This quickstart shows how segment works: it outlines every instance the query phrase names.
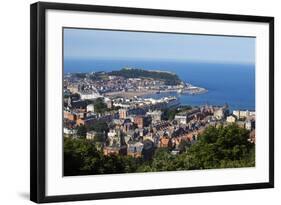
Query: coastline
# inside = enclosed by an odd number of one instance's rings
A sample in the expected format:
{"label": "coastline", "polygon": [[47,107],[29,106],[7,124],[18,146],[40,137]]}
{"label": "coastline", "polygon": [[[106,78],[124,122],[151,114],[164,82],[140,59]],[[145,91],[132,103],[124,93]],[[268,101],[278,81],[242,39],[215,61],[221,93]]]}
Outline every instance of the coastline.
{"label": "coastline", "polygon": [[[183,81],[208,89],[208,92],[199,95],[195,94],[191,94],[179,93],[181,100],[184,104],[197,105],[209,104],[222,105],[226,102],[234,109],[242,109],[255,110],[255,85],[254,81],[255,71],[255,65],[245,64],[222,64],[206,62],[207,63],[199,62],[173,62],[175,61],[164,62],[157,60],[153,61],[141,60],[132,60],[132,61],[124,59],[119,60],[105,59],[97,59],[90,61],[86,61],[81,59],[76,61],[68,61],[64,68],[65,73],[70,73],[81,72],[86,73],[103,71],[108,72],[128,66],[142,67],[148,70],[167,70],[177,74]],[[159,95],[154,92],[147,92],[147,95],[158,97]],[[160,95],[164,95],[166,96],[170,94],[160,92]],[[145,97],[144,94],[136,94],[140,97]],[[130,93],[130,96],[135,96],[136,91],[134,95]],[[227,68],[227,73],[223,71]]]}
{"label": "coastline", "polygon": [[105,93],[104,96],[107,97],[118,97],[116,96],[124,97],[128,97],[128,98],[136,96],[139,97],[147,95],[157,94],[157,91],[151,90],[145,90],[141,91],[121,91]]}
{"label": "coastline", "polygon": [[156,94],[156,95],[160,93],[180,93],[190,95],[197,95],[206,93],[208,90],[204,88],[197,87],[193,89],[186,89],[182,90],[178,89],[164,90],[157,91],[159,90],[148,90],[130,91],[122,91],[105,93],[104,96],[107,97],[118,97],[116,96],[125,97],[132,97],[136,96],[139,97]]}

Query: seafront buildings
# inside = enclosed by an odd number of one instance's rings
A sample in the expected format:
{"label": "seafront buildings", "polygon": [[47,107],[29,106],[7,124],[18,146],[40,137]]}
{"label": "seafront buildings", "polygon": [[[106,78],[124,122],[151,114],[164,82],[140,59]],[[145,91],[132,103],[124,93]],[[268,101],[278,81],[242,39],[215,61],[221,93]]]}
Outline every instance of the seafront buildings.
{"label": "seafront buildings", "polygon": [[[230,110],[227,104],[223,106],[207,105],[196,107],[189,107],[181,105],[176,97],[164,97],[159,99],[143,97],[144,93],[173,91],[177,88],[181,93],[185,86],[168,86],[160,80],[133,78],[126,79],[118,76],[109,76],[103,80],[95,81],[94,77],[89,77],[85,73],[83,77],[79,76],[66,75],[64,79],[64,111],[63,115],[64,121],[64,137],[80,138],[84,138],[91,141],[96,144],[97,149],[101,151],[104,155],[126,155],[137,158],[151,159],[155,150],[159,148],[168,148],[172,154],[177,154],[181,152],[180,145],[182,142],[195,143],[200,134],[209,126],[223,126],[234,123],[250,131],[249,141],[255,144],[255,112],[246,110]],[[95,126],[102,122],[106,125],[107,130],[101,131]],[[192,86],[192,95],[199,88]],[[85,128],[85,133],[81,134],[81,127]]]}

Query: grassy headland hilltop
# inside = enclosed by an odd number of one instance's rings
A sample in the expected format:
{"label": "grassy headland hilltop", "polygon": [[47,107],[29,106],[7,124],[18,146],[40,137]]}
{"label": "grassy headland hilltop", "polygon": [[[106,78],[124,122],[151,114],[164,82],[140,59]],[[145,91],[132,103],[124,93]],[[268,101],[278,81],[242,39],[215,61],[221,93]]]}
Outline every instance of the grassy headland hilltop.
{"label": "grassy headland hilltop", "polygon": [[[77,175],[104,174],[146,172],[190,170],[220,168],[255,167],[255,111],[235,110],[231,115],[227,104],[220,106],[210,105],[196,106],[182,105],[178,99],[176,92],[191,94],[200,94],[207,91],[205,88],[197,87],[183,81],[174,73],[162,71],[154,71],[138,69],[122,69],[118,71],[83,73],[69,73],[64,76],[64,175],[68,176]],[[152,97],[162,92],[170,92],[176,96]],[[147,97],[138,97],[150,94],[157,94]]]}
{"label": "grassy headland hilltop", "polygon": [[164,81],[166,85],[177,85],[183,83],[180,79],[175,73],[163,71],[156,71],[139,69],[131,68],[124,68],[118,71],[113,71],[108,74],[110,75],[121,76],[125,78],[150,78]]}
{"label": "grassy headland hilltop", "polygon": [[138,32],[96,29],[86,29],[64,28],[63,61],[63,161],[63,176],[70,176],[151,172],[256,167],[255,149],[256,143],[256,94],[255,78],[256,68],[255,52],[256,48],[256,39],[251,37],[233,37],[217,35],[183,34],[156,32]]}
{"label": "grassy headland hilltop", "polygon": [[163,71],[156,71],[133,68],[125,68],[116,71],[106,72],[102,71],[98,72],[86,73],[71,73],[69,77],[75,78],[81,80],[87,81],[88,84],[92,84],[96,89],[97,93],[112,97],[117,96],[128,97],[141,96],[164,92],[176,92],[190,94],[201,94],[207,92],[207,89],[198,86],[194,86],[189,83],[182,81],[177,74],[171,72]]}

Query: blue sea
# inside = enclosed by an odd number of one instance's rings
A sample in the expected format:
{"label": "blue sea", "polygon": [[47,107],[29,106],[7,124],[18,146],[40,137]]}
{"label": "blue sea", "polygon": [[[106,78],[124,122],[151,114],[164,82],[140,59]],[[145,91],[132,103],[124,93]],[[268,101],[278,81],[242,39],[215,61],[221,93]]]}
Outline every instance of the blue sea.
{"label": "blue sea", "polygon": [[64,61],[64,73],[75,72],[88,72],[105,71],[118,70],[127,67],[139,68],[151,70],[157,70],[170,71],[175,73],[184,81],[194,85],[206,88],[209,92],[198,95],[191,95],[174,93],[156,94],[150,97],[158,98],[169,95],[174,95],[179,98],[181,104],[186,105],[198,106],[207,104],[214,105],[223,105],[226,103],[229,105],[231,110],[236,109],[255,110],[255,65],[251,64],[233,64],[213,63],[209,63],[177,61],[168,61],[163,60],[159,61],[153,60],[139,60],[111,59],[113,60],[105,59],[93,59],[89,60],[85,59],[66,59]]}

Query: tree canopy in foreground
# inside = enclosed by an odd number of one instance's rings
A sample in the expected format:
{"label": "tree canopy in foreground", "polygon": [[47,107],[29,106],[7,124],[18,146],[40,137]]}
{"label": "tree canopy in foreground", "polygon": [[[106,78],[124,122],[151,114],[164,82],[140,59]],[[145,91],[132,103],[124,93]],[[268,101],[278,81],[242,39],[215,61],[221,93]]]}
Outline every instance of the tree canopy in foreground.
{"label": "tree canopy in foreground", "polygon": [[236,124],[232,124],[225,127],[221,126],[217,128],[210,126],[199,136],[195,144],[183,143],[181,149],[183,150],[180,154],[176,155],[171,154],[169,149],[161,148],[157,148],[153,157],[151,160],[145,160],[141,158],[135,158],[127,156],[104,156],[102,152],[97,150],[96,146],[94,141],[83,139],[78,139],[64,138],[64,175],[79,175],[102,174],[122,173],[143,172],[171,171],[184,170],[210,169],[219,168],[228,168],[251,167],[255,166],[255,145],[248,141],[249,133],[246,129],[238,127]]}

